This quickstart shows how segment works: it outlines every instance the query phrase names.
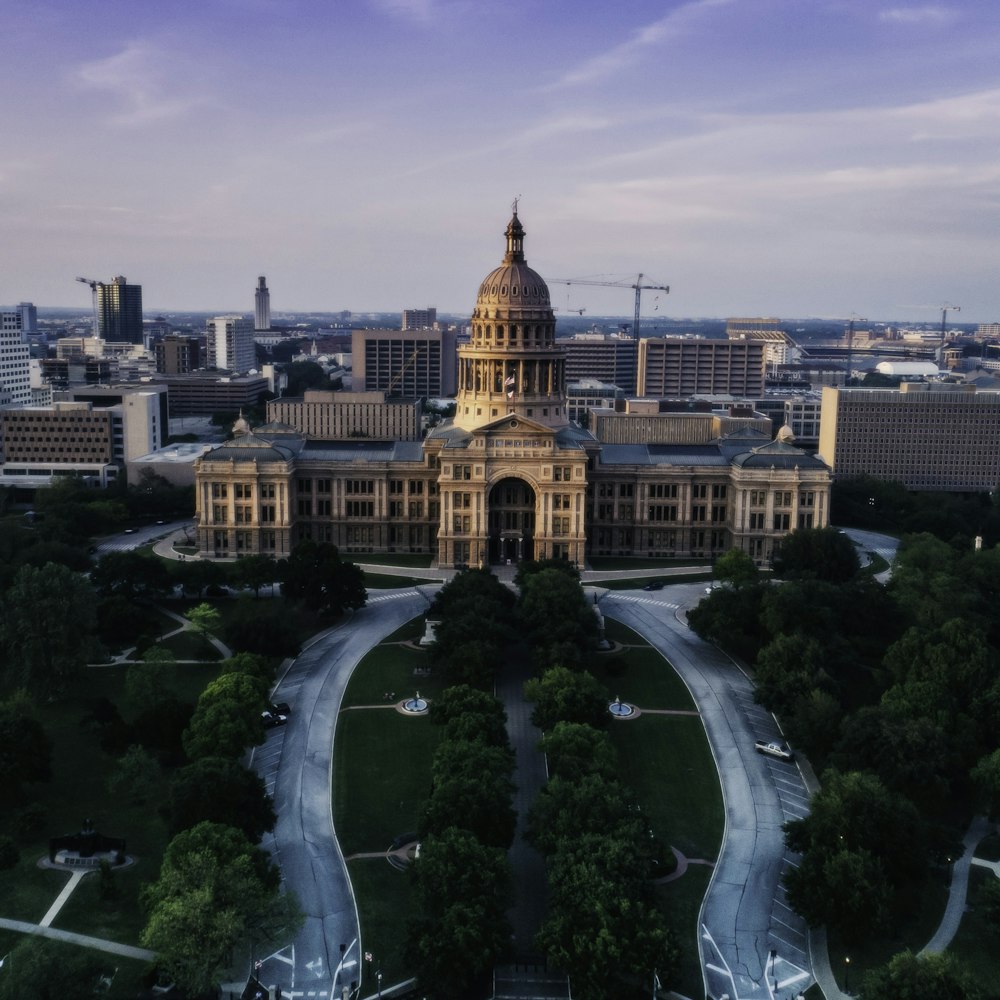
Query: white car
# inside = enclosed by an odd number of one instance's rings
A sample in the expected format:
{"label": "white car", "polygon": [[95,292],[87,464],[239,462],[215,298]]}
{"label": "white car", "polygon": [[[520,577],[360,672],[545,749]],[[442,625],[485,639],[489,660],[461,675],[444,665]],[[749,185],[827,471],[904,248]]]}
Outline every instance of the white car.
{"label": "white car", "polygon": [[794,754],[784,742],[763,740],[759,740],[755,742],[755,748],[757,752],[784,760],[789,761],[794,760]]}

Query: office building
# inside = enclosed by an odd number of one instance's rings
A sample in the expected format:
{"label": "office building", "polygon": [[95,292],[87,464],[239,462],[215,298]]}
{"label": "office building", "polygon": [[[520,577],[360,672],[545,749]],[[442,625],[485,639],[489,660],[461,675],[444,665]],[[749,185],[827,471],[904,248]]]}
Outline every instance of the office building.
{"label": "office building", "polygon": [[142,285],[128,284],[125,276],[116,276],[109,282],[95,284],[95,301],[97,328],[95,335],[103,340],[139,344],[143,343]]}
{"label": "office building", "polygon": [[708,401],[698,400],[687,402],[638,398],[625,400],[613,407],[599,407],[592,409],[590,416],[590,430],[601,444],[707,445],[719,439],[750,432],[753,437],[773,438],[771,422],[765,415],[744,404],[730,404],[722,408]]}
{"label": "office building", "polygon": [[596,379],[585,378],[578,381],[567,380],[566,386],[568,411],[570,419],[579,423],[586,427],[589,426],[590,410],[596,407],[614,407],[617,401],[626,399],[624,390],[613,384],[606,383]]}
{"label": "office building", "polygon": [[302,397],[283,397],[267,402],[267,421],[287,424],[296,429],[307,440],[340,440],[363,439],[410,441],[419,440],[421,435],[421,406],[418,400],[387,399],[385,392],[336,392],[328,390],[307,390]]}
{"label": "office building", "polygon": [[271,330],[270,297],[265,276],[259,276],[258,283],[255,293],[255,311],[254,330],[259,331]]}
{"label": "office building", "polygon": [[579,333],[559,341],[565,352],[566,377],[568,383],[592,379],[615,385],[627,396],[636,395],[637,343],[630,335],[621,333],[609,334],[594,331]]}
{"label": "office building", "polygon": [[182,374],[194,371],[202,367],[202,345],[199,338],[170,333],[154,345],[157,372],[163,374]]}
{"label": "office building", "polygon": [[36,306],[30,302],[20,302],[16,308],[21,317],[21,326],[22,332],[26,334],[38,332],[37,311]]}
{"label": "office building", "polygon": [[204,456],[196,465],[197,537],[202,558],[224,558],[259,552],[285,557],[302,539],[332,543],[347,553],[412,551],[430,553],[442,568],[560,557],[582,566],[589,555],[709,558],[736,546],[762,565],[789,530],[828,524],[830,475],[824,463],[757,428],[768,421],[751,412],[723,414],[717,426],[730,432],[710,440],[704,421],[697,440],[607,444],[569,420],[564,346],[555,340],[555,320],[546,283],[525,261],[523,228],[516,212],[507,227],[504,259],[481,283],[472,317],[470,341],[458,348],[456,412],[454,418],[432,429],[422,441],[308,440],[293,410],[282,411],[289,420],[252,429],[241,423],[232,439]]}
{"label": "office building", "polygon": [[237,413],[241,410],[249,410],[261,405],[270,390],[268,379],[262,375],[225,375],[214,372],[197,371],[183,374],[156,374],[151,377],[151,385],[165,385],[169,392],[170,415],[174,417],[191,416],[210,416],[217,413]]}
{"label": "office building", "polygon": [[765,345],[764,353],[766,366],[788,364],[797,360],[800,353],[790,336],[780,329],[780,320],[772,317],[758,318],[731,318],[727,320],[726,335],[729,340],[759,341]]}
{"label": "office building", "polygon": [[456,387],[456,336],[453,330],[424,329],[403,331],[380,329],[363,329],[352,332],[352,388],[356,391],[383,391],[390,397],[401,397],[414,399],[455,395]]}
{"label": "office building", "polygon": [[1000,484],[1000,391],[977,391],[976,386],[914,382],[901,384],[899,389],[823,388],[818,455],[829,465],[836,479],[865,475],[900,482],[909,490],[946,491],[992,491]]}
{"label": "office building", "polygon": [[216,317],[207,321],[206,351],[208,366],[236,373],[245,373],[256,367],[256,352],[252,325],[248,319],[240,315],[233,314]]}
{"label": "office building", "polygon": [[22,406],[31,403],[30,350],[24,332],[24,312],[20,309],[0,311],[0,406]]}
{"label": "office building", "polygon": [[424,309],[406,309],[402,311],[401,330],[405,331],[435,328],[437,323],[437,312],[435,307],[428,307]]}
{"label": "office building", "polygon": [[713,394],[729,394],[743,397],[763,395],[765,368],[765,344],[759,341],[730,341],[680,337],[676,338],[643,338],[639,343],[637,396],[680,399]]}

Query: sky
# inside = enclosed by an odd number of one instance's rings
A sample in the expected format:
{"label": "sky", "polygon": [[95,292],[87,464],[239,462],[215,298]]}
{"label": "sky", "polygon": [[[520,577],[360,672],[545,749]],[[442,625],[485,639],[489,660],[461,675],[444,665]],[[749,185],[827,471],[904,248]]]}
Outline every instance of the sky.
{"label": "sky", "polygon": [[252,311],[257,275],[267,275],[273,311],[391,311],[435,305],[440,312],[470,314],[481,279],[500,262],[512,201],[518,197],[528,263],[550,282],[553,306],[563,311],[631,315],[630,289],[559,284],[557,277],[670,285],[670,293],[644,293],[644,317],[831,317],[934,322],[944,304],[960,306],[955,322],[1000,322],[1000,4],[993,0],[617,0],[34,0],[0,0],[0,302],[88,308],[91,291],[74,277],[108,280],[118,273],[143,286],[144,310]]}

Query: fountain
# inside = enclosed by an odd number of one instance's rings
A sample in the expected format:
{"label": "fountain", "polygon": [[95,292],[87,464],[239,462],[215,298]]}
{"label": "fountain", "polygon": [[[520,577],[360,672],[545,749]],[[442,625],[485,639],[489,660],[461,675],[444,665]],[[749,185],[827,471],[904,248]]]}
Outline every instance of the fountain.
{"label": "fountain", "polygon": [[422,714],[428,711],[428,704],[427,700],[421,697],[417,690],[415,696],[404,701],[401,706],[403,711],[410,714]]}
{"label": "fountain", "polygon": [[608,709],[611,714],[617,718],[626,719],[632,716],[635,712],[634,706],[626,702],[622,702],[617,695],[615,701],[609,704]]}

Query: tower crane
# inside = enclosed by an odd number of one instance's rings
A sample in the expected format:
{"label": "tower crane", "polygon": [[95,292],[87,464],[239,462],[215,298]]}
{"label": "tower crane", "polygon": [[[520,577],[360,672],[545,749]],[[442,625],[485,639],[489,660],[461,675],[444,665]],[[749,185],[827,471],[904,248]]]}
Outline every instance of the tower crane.
{"label": "tower crane", "polygon": [[635,290],[634,316],[632,330],[632,339],[639,341],[641,294],[643,290],[654,290],[669,293],[669,286],[652,283],[643,284],[643,274],[639,273],[635,281],[612,281],[588,279],[547,279],[549,283],[572,285],[631,288]]}
{"label": "tower crane", "polygon": [[427,344],[418,344],[406,360],[400,369],[389,383],[387,391],[387,396],[391,396],[393,392],[401,381],[405,373],[416,360],[421,351],[426,350]]}
{"label": "tower crane", "polygon": [[945,303],[940,307],[942,312],[941,331],[941,347],[942,351],[946,342],[946,325],[947,315],[949,311],[957,312],[962,310],[960,306],[948,303]]}
{"label": "tower crane", "polygon": [[76,281],[86,284],[91,288],[92,294],[93,322],[93,336],[96,338],[100,336],[99,309],[98,288],[104,286],[103,282],[82,277],[76,277]]}

